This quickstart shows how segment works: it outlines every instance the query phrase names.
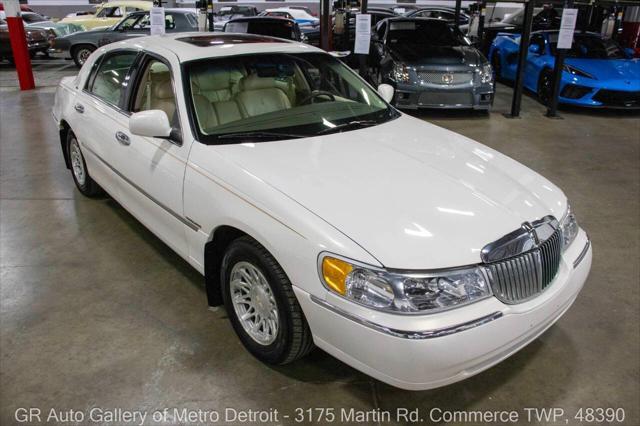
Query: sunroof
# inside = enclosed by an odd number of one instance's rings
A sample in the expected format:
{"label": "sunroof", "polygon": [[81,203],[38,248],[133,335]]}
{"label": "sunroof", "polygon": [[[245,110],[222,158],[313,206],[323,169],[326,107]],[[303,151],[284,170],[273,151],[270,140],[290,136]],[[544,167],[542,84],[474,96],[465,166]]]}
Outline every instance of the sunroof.
{"label": "sunroof", "polygon": [[286,41],[264,36],[254,35],[244,35],[230,34],[226,35],[218,34],[212,34],[208,35],[199,35],[176,38],[176,40],[191,44],[200,47],[206,47],[219,45],[234,44],[261,43],[281,43]]}

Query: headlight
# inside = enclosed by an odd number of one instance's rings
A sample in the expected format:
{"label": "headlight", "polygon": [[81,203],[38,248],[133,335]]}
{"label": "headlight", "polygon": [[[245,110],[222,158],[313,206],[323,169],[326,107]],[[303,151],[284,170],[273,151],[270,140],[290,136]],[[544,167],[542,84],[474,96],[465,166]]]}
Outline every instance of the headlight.
{"label": "headlight", "polygon": [[347,299],[371,308],[398,313],[430,313],[453,308],[477,301],[491,296],[491,289],[481,268],[473,267],[431,273],[411,272],[393,272],[340,259],[327,255],[321,258],[320,273],[325,286],[331,291]]}
{"label": "headlight", "polygon": [[493,79],[493,70],[491,65],[489,64],[485,64],[479,69],[478,70],[480,77],[481,83],[491,83]]}
{"label": "headlight", "polygon": [[406,65],[398,63],[395,63],[393,69],[393,75],[394,79],[398,82],[408,82],[410,79],[409,70]]}
{"label": "headlight", "polygon": [[569,65],[565,64],[564,65],[563,70],[573,75],[586,78],[595,79],[593,76],[587,73]]}
{"label": "headlight", "polygon": [[560,227],[562,232],[563,242],[563,250],[567,248],[575,239],[579,231],[579,226],[576,218],[569,205],[568,204],[567,210],[563,218],[560,223]]}

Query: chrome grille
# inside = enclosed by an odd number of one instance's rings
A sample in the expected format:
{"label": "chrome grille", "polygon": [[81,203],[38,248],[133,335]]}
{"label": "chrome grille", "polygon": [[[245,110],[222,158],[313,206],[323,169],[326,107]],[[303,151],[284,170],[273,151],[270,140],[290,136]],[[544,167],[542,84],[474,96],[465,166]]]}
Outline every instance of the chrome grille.
{"label": "chrome grille", "polygon": [[560,266],[562,242],[561,232],[558,228],[549,238],[533,250],[505,260],[484,265],[495,297],[507,304],[520,303],[536,296],[546,289],[556,276]]}
{"label": "chrome grille", "polygon": [[471,83],[473,80],[473,72],[453,72],[431,71],[418,71],[417,73],[420,80],[425,83],[443,85],[447,86],[452,85],[458,85]]}

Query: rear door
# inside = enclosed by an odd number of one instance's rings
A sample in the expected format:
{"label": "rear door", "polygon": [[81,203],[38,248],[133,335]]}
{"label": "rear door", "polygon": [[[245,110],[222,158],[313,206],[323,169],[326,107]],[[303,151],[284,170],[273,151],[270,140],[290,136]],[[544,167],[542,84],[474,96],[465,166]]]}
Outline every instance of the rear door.
{"label": "rear door", "polygon": [[94,179],[108,192],[113,196],[117,198],[120,191],[120,183],[114,172],[116,158],[115,154],[119,144],[115,137],[114,129],[122,126],[128,119],[127,113],[122,108],[129,77],[139,52],[133,50],[109,51],[95,62],[84,87],[78,92],[74,101],[74,117],[73,129],[79,141],[90,172]]}

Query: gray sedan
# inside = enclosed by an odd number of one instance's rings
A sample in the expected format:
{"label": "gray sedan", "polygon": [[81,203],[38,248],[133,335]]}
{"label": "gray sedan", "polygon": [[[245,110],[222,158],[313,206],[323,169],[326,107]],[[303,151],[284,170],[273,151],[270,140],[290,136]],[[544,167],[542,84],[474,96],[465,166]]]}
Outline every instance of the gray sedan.
{"label": "gray sedan", "polygon": [[494,85],[492,68],[487,60],[478,50],[471,46],[468,40],[453,24],[438,19],[416,18],[389,18],[378,23],[373,32],[370,53],[370,80],[377,85],[383,83],[392,84],[395,88],[394,104],[399,108],[407,109],[428,108],[462,108],[488,110],[493,102]]}
{"label": "gray sedan", "polygon": [[[53,42],[48,54],[53,56],[73,59],[78,67],[81,67],[92,52],[101,46],[118,41],[125,40],[129,38],[150,35],[150,20],[148,11],[133,12],[113,26],[105,28],[97,28],[92,30],[80,32],[56,38]],[[197,31],[197,14],[183,9],[165,9],[165,24],[166,32],[180,32]]]}

